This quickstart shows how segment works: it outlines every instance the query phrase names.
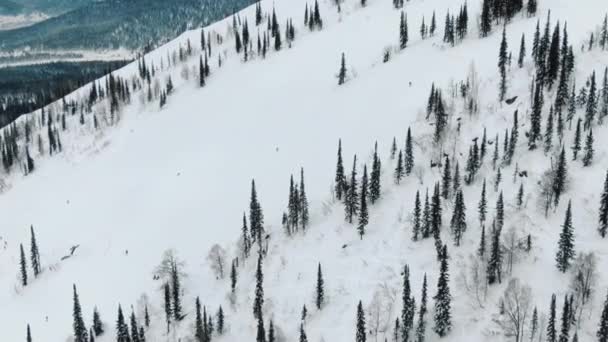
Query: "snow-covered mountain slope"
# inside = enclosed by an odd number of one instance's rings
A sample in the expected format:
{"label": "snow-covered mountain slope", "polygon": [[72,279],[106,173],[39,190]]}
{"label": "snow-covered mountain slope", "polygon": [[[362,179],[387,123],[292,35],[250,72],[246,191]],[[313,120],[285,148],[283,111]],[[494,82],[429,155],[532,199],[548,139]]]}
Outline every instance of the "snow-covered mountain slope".
{"label": "snow-covered mountain slope", "polygon": [[[94,107],[101,129],[93,129],[93,114],[86,114],[86,125],[79,125],[79,115],[67,116],[67,130],[62,133],[63,152],[51,158],[40,156],[32,143],[36,171],[24,177],[17,170],[4,177],[0,250],[0,320],[2,341],[23,341],[27,324],[31,325],[34,341],[62,341],[72,337],[72,283],[77,286],[87,326],[96,305],[108,329],[97,341],[112,341],[118,303],[129,315],[131,304],[142,321],[142,295],[147,298],[153,322],[146,334],[148,341],[192,341],[195,301],[196,296],[213,314],[221,304],[225,310],[228,332],[213,339],[232,341],[255,338],[256,322],[252,315],[256,261],[253,256],[240,264],[235,305],[229,304],[230,278],[216,280],[206,256],[216,242],[226,249],[230,260],[241,255],[236,243],[241,234],[242,214],[249,211],[250,181],[255,179],[269,237],[268,255],[264,260],[265,318],[272,318],[288,341],[298,338],[302,305],[310,308],[305,327],[309,341],[354,340],[356,307],[360,299],[367,310],[382,288],[386,289],[383,301],[395,305],[383,310],[389,329],[367,339],[392,339],[394,320],[400,316],[403,266],[409,264],[413,291],[418,303],[424,273],[429,282],[428,342],[441,340],[433,331],[433,302],[439,270],[432,239],[412,242],[411,222],[416,190],[423,193],[441,179],[441,170],[429,167],[442,153],[433,145],[433,126],[425,119],[427,99],[432,82],[443,89],[450,113],[450,130],[442,150],[458,160],[463,171],[471,139],[480,138],[485,126],[489,139],[511,128],[513,111],[519,110],[520,136],[514,163],[502,169],[505,206],[505,231],[516,229],[518,237],[533,236],[532,252],[521,255],[501,285],[492,285],[482,309],[474,302],[459,277],[468,269],[479,243],[480,230],[476,211],[483,177],[488,181],[489,217],[493,217],[498,192],[493,189],[495,174],[488,156],[473,185],[463,185],[468,227],[460,247],[455,247],[448,231],[453,202],[444,203],[442,240],[449,246],[453,328],[444,341],[507,341],[493,321],[508,278],[517,277],[532,288],[533,302],[542,316],[548,313],[551,294],[556,293],[561,311],[561,298],[569,291],[570,273],[562,274],[554,267],[557,242],[568,198],[572,200],[576,252],[596,252],[599,271],[608,267],[607,242],[597,234],[597,211],[608,159],[603,125],[594,128],[596,152],[592,166],[585,168],[578,162],[569,162],[570,185],[558,207],[545,218],[538,184],[551,164],[551,154],[528,150],[525,133],[530,127],[530,87],[535,68],[528,52],[523,69],[515,63],[522,32],[529,52],[537,18],[516,17],[507,26],[508,45],[514,60],[508,71],[508,97],[519,96],[513,105],[499,104],[497,59],[501,36],[498,26],[488,38],[478,39],[477,23],[481,3],[469,2],[469,36],[453,48],[441,42],[445,12],[457,13],[463,1],[413,0],[405,3],[410,31],[409,46],[382,63],[383,48],[398,46],[399,13],[389,1],[369,0],[366,8],[351,0],[342,3],[340,15],[332,2],[320,2],[323,30],[311,32],[303,26],[304,0],[275,0],[260,3],[268,14],[275,8],[283,33],[286,19],[292,17],[297,33],[292,47],[244,62],[235,53],[231,17],[204,29],[224,36],[223,45],[212,45],[211,72],[203,88],[198,87],[198,55],[167,69],[167,57],[190,40],[199,54],[200,30],[189,32],[146,56],[147,63],[166,67],[154,76],[162,85],[169,74],[176,88],[163,109],[146,101],[146,91],[134,91],[131,104],[121,109],[119,124],[110,125],[106,102]],[[383,167],[381,201],[371,206],[366,236],[360,239],[355,226],[344,222],[344,208],[332,195],[338,139],[342,139],[345,167],[348,173],[355,153],[360,176],[364,162],[371,170],[371,157],[376,140]],[[575,7],[567,0],[544,0],[537,11],[543,28],[547,9],[551,9],[551,23],[567,21],[570,40],[575,48],[577,86],[595,69],[599,81],[608,62],[607,51],[578,49],[602,21],[606,10],[602,0],[580,0]],[[161,281],[152,279],[164,251],[173,248],[185,263],[182,298],[186,317],[166,335]],[[308,231],[287,238],[280,221],[287,204],[289,176],[304,167],[307,191],[312,210]],[[19,243],[29,246],[30,224],[36,229],[44,272],[24,288],[19,283]],[[412,128],[417,171],[396,186],[392,180],[396,161],[388,158],[393,136],[402,148],[408,127]],[[594,341],[608,280],[601,272],[592,299],[578,332],[580,341]],[[465,112],[461,99],[451,99],[449,87],[469,76],[472,64],[478,76],[480,112],[472,117]],[[318,263],[322,264],[328,302],[322,311],[315,310],[313,298]],[[418,31],[423,15],[427,24],[435,10],[439,29],[434,37],[421,41]],[[349,81],[338,87],[336,78],[342,52],[346,57]],[[239,13],[241,20],[247,19],[255,43],[254,6]],[[136,62],[115,73],[130,80],[138,72]],[[521,182],[525,188],[525,209],[516,209],[515,200]],[[89,85],[67,98],[74,101],[88,97]],[[512,182],[516,163],[529,174]],[[547,92],[542,127],[554,95]],[[569,148],[575,130],[566,130],[564,144]],[[71,258],[61,260],[75,244],[79,246]],[[39,119],[40,111],[20,120]],[[222,55],[222,67],[217,68],[218,53]],[[42,128],[42,141],[46,144],[46,127]],[[50,109],[59,113],[60,103]],[[462,123],[457,134],[457,117]]]}

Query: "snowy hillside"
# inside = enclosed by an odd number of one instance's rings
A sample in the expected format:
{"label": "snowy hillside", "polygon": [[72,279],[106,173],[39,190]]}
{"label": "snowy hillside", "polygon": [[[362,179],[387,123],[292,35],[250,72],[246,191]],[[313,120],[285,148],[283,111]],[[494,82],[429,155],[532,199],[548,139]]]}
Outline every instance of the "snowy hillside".
{"label": "snowy hillside", "polygon": [[[86,86],[54,105],[21,118],[2,133],[3,157],[0,242],[0,333],[3,341],[25,341],[28,323],[33,341],[74,341],[72,290],[76,286],[86,329],[91,328],[95,306],[106,329],[95,341],[120,341],[115,330],[119,303],[128,323],[132,310],[142,326],[147,306],[151,324],[144,329],[146,341],[196,341],[196,297],[214,319],[213,341],[260,340],[258,320],[252,314],[256,295],[257,241],[244,259],[242,237],[243,213],[250,228],[250,191],[253,178],[263,214],[263,322],[266,333],[272,319],[278,341],[302,340],[302,329],[310,341],[356,340],[357,305],[361,300],[367,321],[365,338],[370,341],[394,340],[395,319],[402,321],[404,266],[409,265],[409,283],[416,303],[410,341],[418,327],[423,278],[426,273],[428,288],[425,341],[515,341],[508,331],[509,301],[501,300],[512,279],[520,279],[521,342],[531,340],[533,308],[539,315],[533,340],[546,341],[552,293],[557,297],[556,331],[559,336],[564,296],[572,294],[577,313],[563,340],[596,341],[608,285],[608,241],[598,233],[601,197],[608,164],[606,128],[598,119],[608,100],[604,69],[608,66],[608,45],[599,46],[606,8],[604,1],[540,0],[536,14],[528,17],[525,6],[506,25],[507,52],[513,55],[506,71],[508,101],[499,101],[499,55],[503,18],[493,19],[490,35],[480,39],[482,1],[467,2],[468,32],[453,45],[443,42],[446,12],[457,16],[465,2],[458,0],[410,0],[397,10],[389,0],[343,1],[339,13],[333,0],[318,3],[322,27],[304,27],[305,13],[313,13],[314,3],[301,0],[262,1],[263,22],[256,27],[256,4],[204,29],[206,48],[201,58],[201,30],[190,31],[108,77]],[[547,120],[557,95],[559,76],[551,88],[545,85],[540,137],[535,150],[530,150],[537,68],[530,51],[538,19],[542,36],[550,9],[549,39],[558,20],[561,34],[565,23],[575,62],[566,87],[590,91],[586,81],[595,70],[597,113],[592,123],[594,155],[588,166],[583,166],[588,129],[581,128],[581,148],[574,162],[572,149],[578,117],[585,120],[588,105],[576,104],[572,125],[565,120],[570,108],[567,98],[562,109],[563,135],[558,135],[560,119]],[[334,192],[339,139],[346,180],[350,182],[354,154],[359,186],[365,164],[371,174],[375,142],[381,164],[379,200],[368,204],[369,220],[361,237],[358,217],[345,223],[345,205]],[[570,199],[576,256],[594,252],[597,262],[593,287],[584,305],[571,285],[577,267],[572,265],[562,274],[555,265],[559,239]],[[452,177],[458,164],[460,186],[441,199],[442,223],[438,235],[413,241],[415,198],[443,190],[447,156]],[[309,208],[309,224],[288,236],[281,218],[287,210],[291,174],[298,185],[303,167]],[[173,250],[179,262],[183,319],[166,322],[164,284],[174,288],[171,277],[157,269],[166,250]],[[447,245],[452,329],[440,338],[435,320],[440,265],[436,246]],[[411,131],[414,166],[396,185],[397,156],[391,157],[394,137],[398,154],[405,153],[407,129]],[[274,7],[282,40],[278,52],[271,36],[265,56],[258,52],[258,37],[267,34]],[[466,207],[466,229],[457,247],[452,216],[461,203]],[[545,171],[558,168],[563,145],[567,162],[567,183],[561,188]],[[34,278],[30,250],[30,226],[35,230],[42,272]],[[494,252],[501,251],[500,282],[485,286]],[[486,154],[472,171],[466,165],[473,146],[481,148],[485,128]],[[407,16],[409,40],[405,49],[399,49],[401,9]],[[320,310],[315,302],[319,263],[323,273],[325,300]],[[504,224],[492,233],[492,224],[501,192],[504,203]],[[437,27],[434,36],[421,39],[420,23],[429,24],[435,11]],[[488,214],[481,225],[478,208],[485,178]],[[246,19],[251,43],[247,53],[234,51],[241,41]],[[517,144],[502,146],[506,134],[511,140],[514,112],[518,111]],[[223,258],[223,279],[214,269],[217,259],[208,259],[212,247]],[[24,248],[28,279],[25,287],[20,266],[20,243]],[[215,315],[221,305],[225,316],[225,331],[219,334]],[[199,65],[207,60],[210,70],[201,88]],[[517,65],[522,33],[527,51],[521,68]],[[288,20],[292,20],[296,38],[289,44],[285,36]],[[441,89],[427,117],[430,89]],[[446,118],[446,127],[436,136],[437,117]],[[344,52],[345,82],[339,86],[341,57]],[[484,256],[478,256],[483,226],[486,240]],[[230,271],[232,263],[238,275],[232,295]],[[553,125],[550,145],[545,133],[548,121]],[[477,279],[472,278],[473,264],[479,270]],[[590,33],[595,37],[593,49],[589,49]],[[492,248],[494,236],[500,249]],[[302,322],[302,306],[308,310]]]}

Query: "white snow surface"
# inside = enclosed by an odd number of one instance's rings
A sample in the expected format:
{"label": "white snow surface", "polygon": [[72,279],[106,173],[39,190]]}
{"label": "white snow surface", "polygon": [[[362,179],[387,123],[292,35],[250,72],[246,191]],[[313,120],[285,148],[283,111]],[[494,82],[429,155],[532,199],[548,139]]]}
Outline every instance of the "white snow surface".
{"label": "white snow surface", "polygon": [[[244,63],[235,55],[233,38],[227,37],[221,46],[214,45],[207,87],[198,88],[196,78],[182,79],[182,64],[159,73],[161,80],[170,73],[177,88],[161,111],[157,102],[144,105],[134,93],[132,104],[124,108],[118,125],[94,132],[90,116],[85,127],[78,125],[78,116],[68,118],[69,133],[62,135],[64,152],[53,158],[35,156],[37,170],[26,178],[17,172],[3,178],[5,191],[0,196],[2,224],[0,231],[0,331],[1,341],[24,341],[26,324],[31,324],[34,341],[69,341],[72,334],[72,284],[76,284],[88,327],[96,305],[109,331],[97,341],[113,341],[117,304],[130,314],[132,304],[143,322],[138,300],[144,294],[148,296],[152,319],[147,341],[188,341],[193,334],[194,302],[196,295],[213,314],[223,305],[229,332],[213,339],[225,341],[254,340],[256,324],[252,314],[256,259],[251,256],[239,270],[236,306],[229,305],[230,279],[216,279],[205,257],[216,242],[228,250],[230,258],[236,257],[243,211],[248,211],[251,178],[255,178],[267,230],[271,234],[269,253],[264,262],[265,317],[274,319],[288,340],[297,340],[302,304],[310,310],[305,327],[310,341],[354,340],[356,307],[360,299],[367,308],[377,288],[384,283],[397,292],[390,322],[400,315],[401,270],[408,263],[417,303],[425,271],[429,282],[427,341],[441,340],[432,330],[432,310],[438,270],[432,238],[418,243],[411,240],[411,214],[416,190],[423,192],[441,178],[436,168],[427,167],[437,156],[431,144],[433,127],[424,119],[426,102],[432,82],[443,88],[447,100],[449,82],[464,80],[472,62],[480,77],[480,116],[470,117],[456,100],[449,125],[456,127],[456,117],[463,117],[460,135],[451,135],[444,149],[458,153],[462,172],[471,138],[480,137],[484,126],[490,139],[512,126],[512,112],[519,108],[521,129],[516,162],[525,170],[526,208],[518,211],[514,203],[520,180],[512,182],[515,164],[502,170],[507,224],[533,236],[533,252],[517,262],[512,273],[530,286],[540,313],[547,313],[552,292],[558,294],[558,309],[572,275],[559,273],[554,262],[558,236],[568,199],[572,199],[577,252],[596,251],[600,270],[608,268],[608,241],[600,239],[596,229],[600,193],[608,162],[605,127],[596,127],[594,166],[585,169],[579,162],[569,162],[571,183],[558,208],[546,218],[537,206],[538,181],[551,162],[541,149],[529,153],[524,133],[529,125],[529,88],[534,69],[528,52],[523,70],[515,66],[522,32],[529,51],[537,18],[516,17],[507,27],[508,42],[515,61],[509,71],[509,96],[520,96],[513,105],[497,105],[499,28],[488,38],[478,39],[476,23],[480,10],[479,1],[469,1],[469,37],[452,48],[441,43],[445,12],[457,13],[461,0],[413,0],[405,3],[410,32],[409,46],[382,64],[382,49],[397,44],[399,13],[388,0],[369,0],[366,8],[351,0],[344,2],[340,16],[331,1],[320,2],[324,30],[312,32],[303,27],[304,0],[262,0],[265,12],[275,6],[283,32],[286,18],[292,17],[297,31],[293,46]],[[490,288],[485,309],[475,308],[456,279],[478,246],[480,231],[476,210],[483,177],[488,179],[489,218],[493,216],[497,195],[492,188],[494,174],[488,157],[474,185],[464,187],[468,227],[461,247],[455,247],[448,228],[452,204],[444,206],[443,241],[449,245],[453,319],[453,330],[443,341],[508,341],[507,337],[490,335],[498,329],[491,319],[507,282]],[[342,138],[345,170],[350,172],[353,153],[358,155],[359,176],[364,162],[370,167],[374,141],[378,142],[383,165],[382,201],[370,207],[370,224],[362,241],[353,225],[345,223],[343,205],[331,202],[338,138]],[[608,63],[608,52],[582,52],[578,48],[601,22],[607,9],[603,0],[543,0],[538,13],[543,28],[547,10],[551,8],[551,23],[567,21],[570,41],[575,45],[577,86],[595,69],[599,77]],[[151,279],[164,251],[172,247],[186,263],[183,300],[186,316],[169,337],[165,334],[161,282]],[[307,231],[288,239],[281,228],[281,216],[286,207],[290,174],[298,175],[301,166],[305,169],[307,192],[311,207],[311,225]],[[413,175],[397,186],[392,181],[394,162],[388,158],[393,136],[402,147],[408,126],[414,133],[416,164],[424,167],[423,184]],[[19,243],[29,249],[29,225],[36,229],[44,272],[23,289],[18,283]],[[579,341],[594,341],[608,278],[601,272],[591,308],[579,331]],[[201,30],[190,31],[145,57],[159,67],[161,59],[189,38],[198,47]],[[314,308],[313,296],[318,262],[323,266],[328,304],[321,312]],[[436,9],[438,28],[435,37],[422,41],[418,30],[423,14],[427,25]],[[350,78],[344,86],[336,85],[341,52],[345,53]],[[225,35],[232,19],[228,18],[205,29]],[[255,43],[254,6],[240,12],[241,19],[247,17]],[[116,72],[125,77],[137,73],[136,62]],[[80,245],[73,257],[61,262],[72,245]],[[69,96],[75,99],[88,93],[87,86]],[[226,54],[221,68],[217,68],[217,53]],[[389,330],[377,340],[392,339],[392,322]],[[198,55],[187,62],[190,69],[198,65]],[[566,131],[566,147],[572,142],[573,131]],[[545,119],[552,97],[548,97],[543,113]]]}

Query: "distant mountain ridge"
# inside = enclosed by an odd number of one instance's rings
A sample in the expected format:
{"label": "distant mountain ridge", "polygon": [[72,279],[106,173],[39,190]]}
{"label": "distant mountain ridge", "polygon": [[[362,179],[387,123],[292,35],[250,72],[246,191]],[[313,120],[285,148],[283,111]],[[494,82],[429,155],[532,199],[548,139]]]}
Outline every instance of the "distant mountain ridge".
{"label": "distant mountain ridge", "polygon": [[0,15],[15,15],[19,14],[24,10],[23,6],[10,0],[0,0]]}
{"label": "distant mountain ridge", "polygon": [[75,9],[96,1],[104,1],[102,0],[0,0],[0,15],[7,15],[28,14],[34,12],[39,12],[44,13],[50,16],[58,15]]}
{"label": "distant mountain ridge", "polygon": [[[60,49],[93,49],[98,50],[124,48],[131,50],[137,50],[150,45],[157,45],[170,39],[189,28],[198,27],[218,20],[253,3],[253,0],[228,0],[224,1],[202,0],[177,0],[173,1],[153,0],[113,0],[101,1],[81,0],[89,3],[71,11],[27,27],[0,32],[0,48],[4,50],[18,50],[26,48],[37,50]],[[39,4],[45,1],[37,0]]]}

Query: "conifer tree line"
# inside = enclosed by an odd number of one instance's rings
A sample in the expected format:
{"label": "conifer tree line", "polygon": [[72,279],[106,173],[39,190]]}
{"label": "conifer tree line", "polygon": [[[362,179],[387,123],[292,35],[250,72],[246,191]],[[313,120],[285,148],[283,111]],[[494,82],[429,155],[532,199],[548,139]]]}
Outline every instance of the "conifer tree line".
{"label": "conifer tree line", "polygon": [[308,202],[305,189],[304,178],[304,169],[302,168],[300,172],[300,177],[299,184],[294,182],[294,178],[292,174],[290,184],[287,211],[284,215],[283,225],[287,234],[290,235],[300,230],[305,231],[309,221],[309,217]]}

